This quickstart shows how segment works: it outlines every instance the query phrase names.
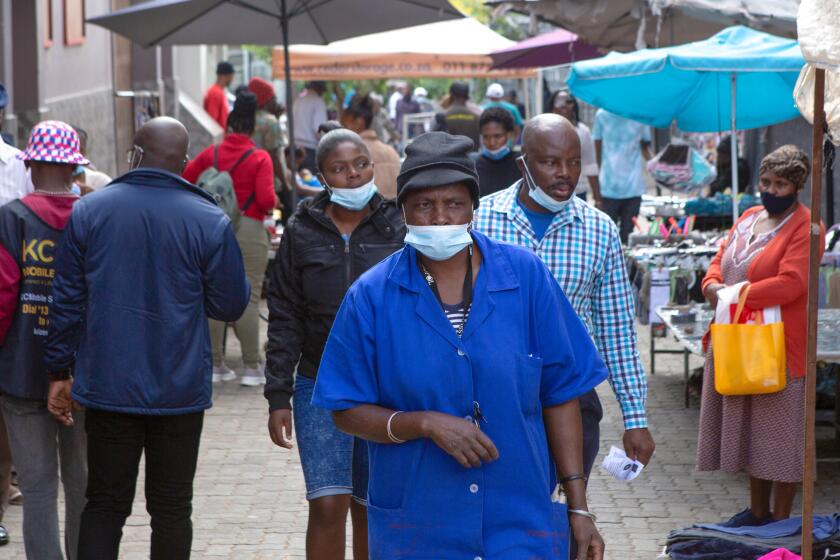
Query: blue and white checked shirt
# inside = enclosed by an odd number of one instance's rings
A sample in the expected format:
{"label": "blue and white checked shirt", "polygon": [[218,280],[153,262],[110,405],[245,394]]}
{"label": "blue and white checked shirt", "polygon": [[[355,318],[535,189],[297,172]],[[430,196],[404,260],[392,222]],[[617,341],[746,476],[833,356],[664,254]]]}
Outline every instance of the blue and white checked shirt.
{"label": "blue and white checked shirt", "polygon": [[569,204],[556,215],[542,240],[538,241],[528,219],[516,199],[520,190],[521,180],[508,188],[483,198],[474,218],[474,228],[495,240],[531,248],[542,259],[559,283],[571,304],[587,328],[610,372],[610,382],[622,411],[626,429],[647,427],[645,408],[647,385],[637,346],[636,328],[633,315],[634,303],[617,229],[610,218],[574,196]]}

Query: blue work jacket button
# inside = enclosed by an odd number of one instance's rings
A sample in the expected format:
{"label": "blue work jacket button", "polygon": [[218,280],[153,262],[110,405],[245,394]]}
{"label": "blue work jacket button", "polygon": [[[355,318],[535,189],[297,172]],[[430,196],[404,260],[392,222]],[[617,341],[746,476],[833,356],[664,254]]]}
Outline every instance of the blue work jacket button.
{"label": "blue work jacket button", "polygon": [[471,484],[469,487],[469,491],[474,494],[475,494],[478,492],[479,488],[477,484]]}
{"label": "blue work jacket button", "polygon": [[465,356],[465,352],[459,348],[457,351],[457,355],[460,356]]}

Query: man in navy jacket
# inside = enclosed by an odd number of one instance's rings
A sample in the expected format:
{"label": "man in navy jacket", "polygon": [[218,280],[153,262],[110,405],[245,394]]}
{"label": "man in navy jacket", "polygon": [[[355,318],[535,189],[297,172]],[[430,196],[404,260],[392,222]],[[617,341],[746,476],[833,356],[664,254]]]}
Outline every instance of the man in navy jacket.
{"label": "man in navy jacket", "polygon": [[137,132],[130,155],[130,171],[105,188],[82,199],[75,207],[57,253],[50,327],[44,354],[50,377],[48,408],[62,423],[71,424],[73,403],[86,407],[89,472],[86,507],[82,516],[78,560],[117,560],[124,521],[131,511],[140,456],[145,452],[147,508],[151,516],[151,559],[189,559],[192,538],[191,499],[204,411],[211,406],[212,363],[207,318],[231,322],[241,317],[251,294],[230,220],[207,193],[180,178],[187,159],[188,133],[177,120],[163,117],[151,120]]}

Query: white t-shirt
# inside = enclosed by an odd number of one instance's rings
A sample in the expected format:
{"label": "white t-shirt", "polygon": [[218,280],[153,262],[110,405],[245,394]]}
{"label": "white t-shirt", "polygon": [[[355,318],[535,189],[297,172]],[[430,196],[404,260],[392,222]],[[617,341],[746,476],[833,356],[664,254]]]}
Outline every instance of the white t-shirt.
{"label": "white t-shirt", "polygon": [[28,172],[23,161],[16,157],[21,152],[16,148],[6,144],[0,136],[0,206],[31,193],[34,189]]}
{"label": "white t-shirt", "polygon": [[391,95],[388,102],[388,113],[391,120],[396,120],[396,109],[398,101],[404,96],[398,91],[394,91]]}
{"label": "white t-shirt", "polygon": [[589,128],[586,124],[579,122],[576,128],[580,139],[581,147],[581,172],[576,189],[576,193],[586,194],[589,189],[589,176],[598,176],[599,172],[595,151],[594,142]]}
{"label": "white t-shirt", "polygon": [[317,131],[319,126],[328,120],[326,105],[321,96],[312,90],[307,90],[306,94],[296,99],[293,104],[294,122],[294,132],[296,144],[303,147],[316,150],[318,142]]}

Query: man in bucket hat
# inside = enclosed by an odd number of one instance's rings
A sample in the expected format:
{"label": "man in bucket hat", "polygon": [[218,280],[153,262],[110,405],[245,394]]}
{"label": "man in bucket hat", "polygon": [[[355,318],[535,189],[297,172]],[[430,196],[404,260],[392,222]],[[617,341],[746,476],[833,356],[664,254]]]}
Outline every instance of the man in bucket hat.
{"label": "man in bucket hat", "polygon": [[80,152],[78,135],[69,125],[58,121],[47,121],[37,124],[32,131],[26,151],[17,155],[30,169],[35,191],[0,208],[0,372],[0,404],[17,470],[21,489],[25,496],[23,505],[25,550],[28,558],[63,558],[58,513],[58,481],[63,483],[66,505],[64,545],[67,559],[75,560],[81,514],[84,507],[87,475],[83,410],[76,411],[77,424],[65,426],[55,420],[48,411],[48,381],[43,349],[51,314],[51,290],[55,269],[55,250],[62,238],[73,207],[79,198],[71,192],[73,171],[88,162]]}

